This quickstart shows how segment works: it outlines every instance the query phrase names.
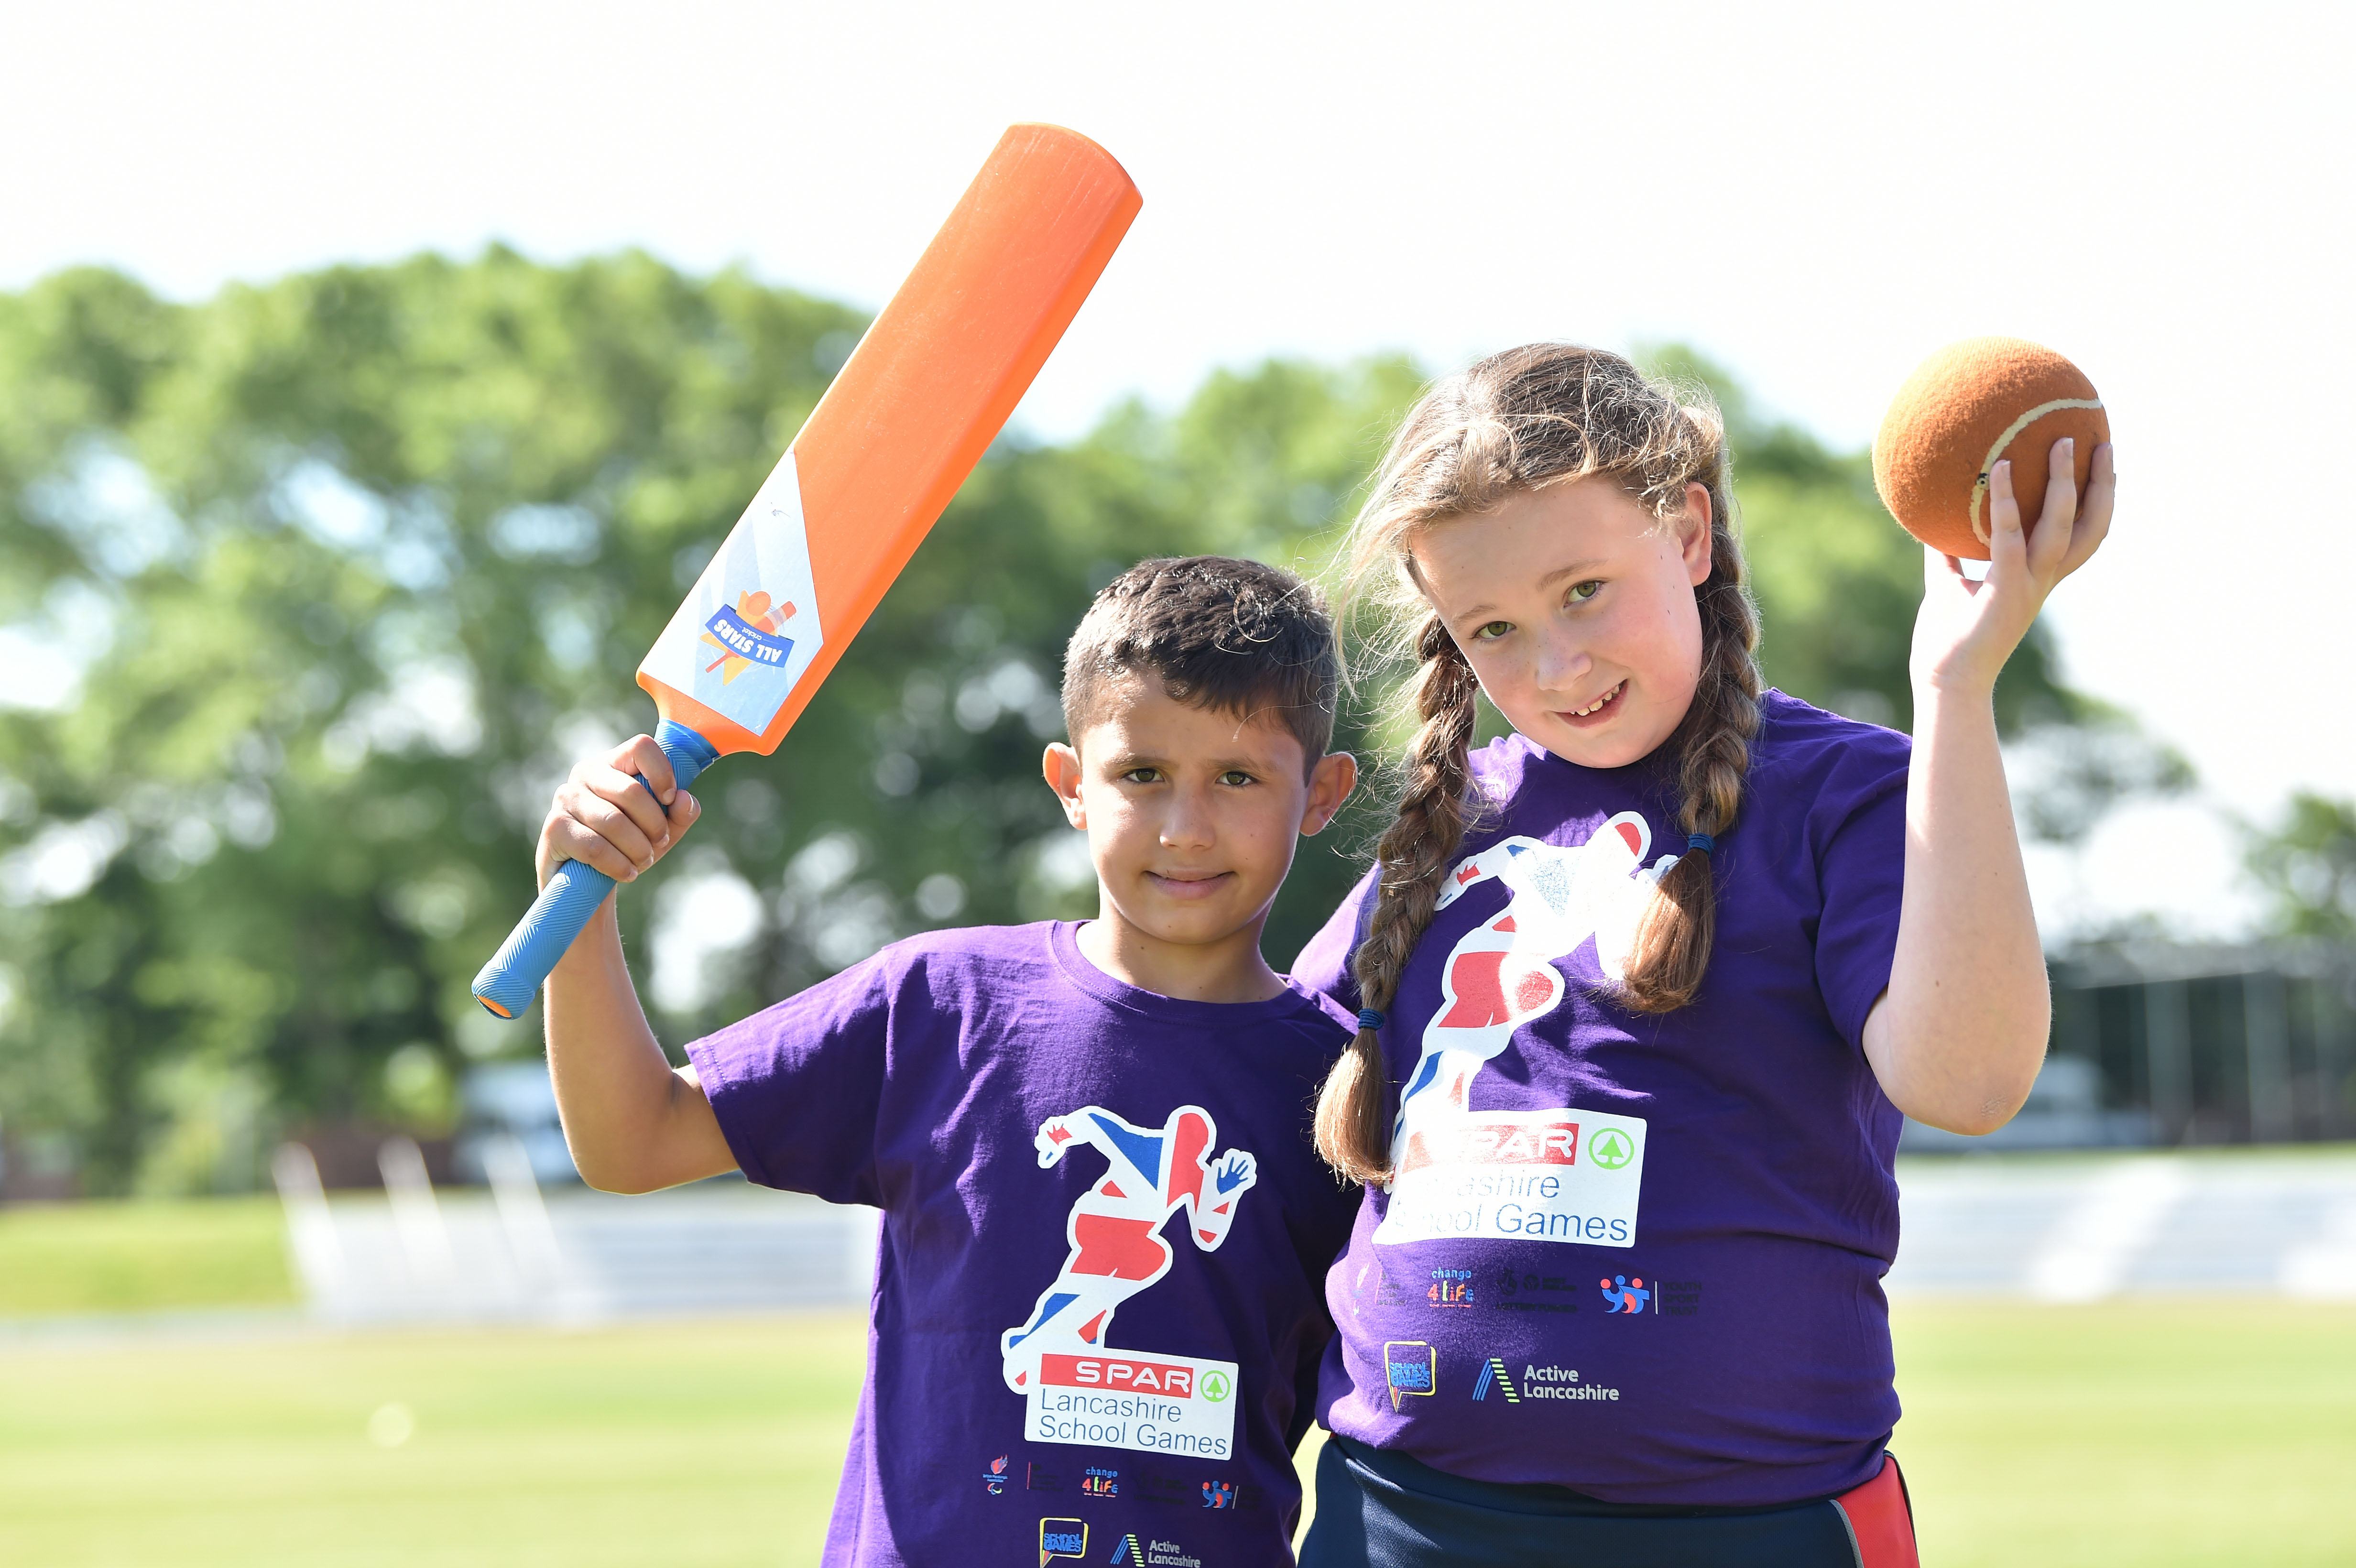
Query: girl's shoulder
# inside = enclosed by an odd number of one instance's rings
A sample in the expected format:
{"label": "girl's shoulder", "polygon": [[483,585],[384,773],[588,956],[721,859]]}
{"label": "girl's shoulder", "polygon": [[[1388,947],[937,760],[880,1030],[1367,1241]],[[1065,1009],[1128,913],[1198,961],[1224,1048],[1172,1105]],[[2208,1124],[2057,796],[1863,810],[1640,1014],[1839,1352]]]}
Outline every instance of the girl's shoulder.
{"label": "girl's shoulder", "polygon": [[[1743,812],[1748,818],[1790,815],[1826,827],[1891,794],[1902,795],[1911,756],[1912,740],[1902,732],[1841,716],[1771,688],[1762,694],[1760,728],[1751,742]],[[1518,733],[1508,732],[1472,753],[1471,773],[1488,808],[1475,827],[1473,838],[1535,830],[1533,821],[1596,817],[1633,806],[1673,817],[1677,795],[1675,760],[1660,753],[1626,768],[1599,771],[1567,763]]]}
{"label": "girl's shoulder", "polygon": [[1912,740],[1905,733],[1831,712],[1772,688],[1762,694],[1760,729],[1752,741],[1746,785],[1760,793],[1793,791],[1812,799],[1830,791],[1878,793],[1894,784],[1901,787],[1911,762]]}

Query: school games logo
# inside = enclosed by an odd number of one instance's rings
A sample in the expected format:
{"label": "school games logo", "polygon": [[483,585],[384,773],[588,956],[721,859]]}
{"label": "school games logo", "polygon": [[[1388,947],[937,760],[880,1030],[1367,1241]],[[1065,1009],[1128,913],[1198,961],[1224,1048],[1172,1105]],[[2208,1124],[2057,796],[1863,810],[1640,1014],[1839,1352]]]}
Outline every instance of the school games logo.
{"label": "school games logo", "polygon": [[1401,1409],[1405,1398],[1418,1396],[1428,1397],[1436,1393],[1436,1349],[1425,1341],[1388,1341],[1383,1349],[1385,1379],[1396,1413]]}
{"label": "school games logo", "polygon": [[1241,1198],[1256,1183],[1256,1157],[1234,1148],[1212,1158],[1216,1125],[1200,1106],[1180,1106],[1159,1129],[1141,1128],[1093,1104],[1044,1122],[1034,1139],[1040,1167],[1050,1169],[1076,1149],[1092,1148],[1107,1159],[1107,1173],[1074,1203],[1066,1221],[1070,1251],[1055,1280],[1041,1293],[1030,1321],[1001,1335],[1001,1372],[1008,1388],[1027,1396],[1026,1432],[1033,1441],[1076,1443],[1222,1458],[1231,1456],[1237,1366],[1233,1362],[1110,1349],[1107,1337],[1118,1307],[1169,1273],[1176,1254],[1161,1232],[1183,1211],[1191,1239],[1201,1252],[1215,1252],[1228,1235]]}
{"label": "school games logo", "polygon": [[1652,835],[1641,813],[1624,812],[1611,817],[1583,844],[1568,849],[1523,836],[1506,838],[1452,868],[1437,902],[1443,910],[1483,881],[1499,880],[1510,894],[1505,909],[1460,938],[1442,966],[1442,1002],[1428,1026],[1395,1123],[1390,1203],[1373,1240],[1384,1243],[1479,1236],[1623,1246],[1634,1244],[1646,1123],[1640,1118],[1576,1109],[1478,1113],[1470,1106],[1472,1084],[1483,1067],[1506,1049],[1515,1029],[1559,1006],[1567,986],[1558,963],[1592,938],[1605,976],[1621,978],[1638,920],[1673,855],[1645,865]]}
{"label": "school games logo", "polygon": [[1046,1568],[1052,1560],[1058,1557],[1078,1559],[1087,1555],[1088,1529],[1086,1520],[1071,1518],[1042,1518],[1039,1528],[1040,1568]]}

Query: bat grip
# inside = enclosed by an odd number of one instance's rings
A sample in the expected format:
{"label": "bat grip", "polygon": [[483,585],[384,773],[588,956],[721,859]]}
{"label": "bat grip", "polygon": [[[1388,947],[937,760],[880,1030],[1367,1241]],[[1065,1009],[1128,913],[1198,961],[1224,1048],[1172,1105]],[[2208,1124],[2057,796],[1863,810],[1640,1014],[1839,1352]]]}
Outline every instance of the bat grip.
{"label": "bat grip", "polygon": [[[529,1007],[544,980],[588,923],[616,885],[612,878],[581,862],[566,861],[554,870],[534,902],[473,982],[473,994],[487,1011],[505,1019],[518,1017]],[[654,737],[669,763],[678,788],[686,789],[720,755],[701,735],[690,728],[664,719]],[[652,793],[642,774],[636,777]]]}

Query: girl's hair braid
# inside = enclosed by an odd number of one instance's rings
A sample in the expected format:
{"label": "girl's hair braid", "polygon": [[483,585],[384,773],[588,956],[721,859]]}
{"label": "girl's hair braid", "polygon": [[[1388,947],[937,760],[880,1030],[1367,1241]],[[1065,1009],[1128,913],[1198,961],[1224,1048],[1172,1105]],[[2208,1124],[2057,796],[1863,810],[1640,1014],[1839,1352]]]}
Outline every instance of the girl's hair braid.
{"label": "girl's hair braid", "polygon": [[[1364,1007],[1387,1011],[1408,958],[1431,920],[1443,872],[1461,844],[1473,801],[1468,757],[1477,686],[1469,664],[1421,596],[1409,555],[1415,536],[1439,521],[1486,513],[1510,496],[1593,475],[1609,475],[1665,521],[1683,512],[1688,484],[1701,483],[1710,495],[1711,571],[1696,592],[1704,636],[1697,695],[1676,737],[1683,831],[1719,837],[1735,824],[1759,715],[1758,624],[1737,539],[1723,422],[1705,393],[1685,400],[1617,355],[1571,345],[1537,344],[1494,355],[1434,387],[1408,415],[1395,439],[1345,548],[1349,602],[1378,612],[1377,653],[1416,657],[1415,707],[1420,721],[1396,821],[1379,842],[1376,902],[1352,964]],[[1685,852],[1663,878],[1639,924],[1618,999],[1634,1011],[1666,1012],[1690,1002],[1708,967],[1714,933],[1715,887],[1711,855]],[[1319,1151],[1344,1178],[1372,1183],[1390,1179],[1388,1090],[1375,1031],[1362,1029],[1324,1084],[1315,1121]]]}
{"label": "girl's hair braid", "polygon": [[[1469,749],[1476,717],[1477,684],[1472,668],[1437,615],[1428,615],[1416,641],[1420,666],[1415,684],[1415,709],[1421,721],[1412,745],[1408,781],[1394,822],[1378,841],[1380,891],[1366,931],[1351,961],[1363,1008],[1387,1011],[1393,1003],[1405,965],[1432,916],[1442,873],[1464,837],[1470,790]],[[1328,1162],[1349,1179],[1368,1183],[1388,1178],[1388,1096],[1377,1031],[1362,1027],[1323,1085],[1316,1112],[1316,1145]]]}

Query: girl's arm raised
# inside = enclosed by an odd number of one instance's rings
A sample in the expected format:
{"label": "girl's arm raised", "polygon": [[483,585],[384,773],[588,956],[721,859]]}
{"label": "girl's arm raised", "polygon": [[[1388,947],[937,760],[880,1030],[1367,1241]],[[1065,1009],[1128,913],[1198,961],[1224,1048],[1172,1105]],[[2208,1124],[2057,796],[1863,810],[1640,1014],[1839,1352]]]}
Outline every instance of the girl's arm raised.
{"label": "girl's arm raised", "polygon": [[1903,897],[1890,987],[1867,1018],[1863,1048],[1883,1090],[1897,1107],[1918,1121],[1960,1134],[1987,1134],[2009,1120],[2025,1099],[2045,1054],[2051,1003],[2001,759],[1993,706],[1995,679],[2055,585],[2093,554],[2108,530],[2115,485],[2111,447],[2096,449],[2083,509],[2080,510],[2067,441],[2056,443],[2051,482],[2035,537],[2024,538],[2007,461],[1989,474],[1992,560],[1984,581],[1970,581],[1955,559],[1926,551],[1926,590],[1913,641],[1914,741],[1909,779]]}

